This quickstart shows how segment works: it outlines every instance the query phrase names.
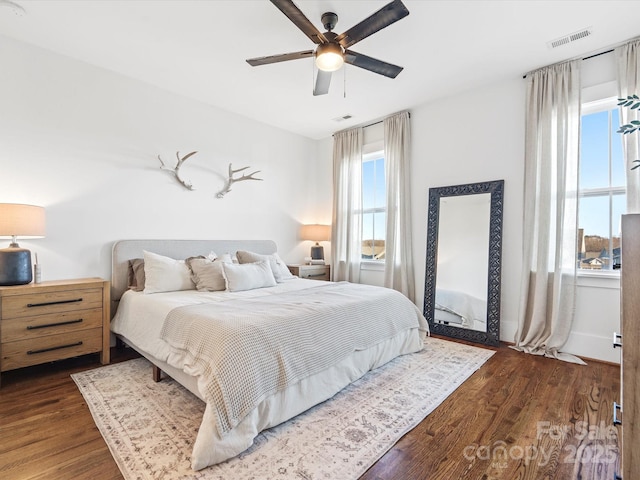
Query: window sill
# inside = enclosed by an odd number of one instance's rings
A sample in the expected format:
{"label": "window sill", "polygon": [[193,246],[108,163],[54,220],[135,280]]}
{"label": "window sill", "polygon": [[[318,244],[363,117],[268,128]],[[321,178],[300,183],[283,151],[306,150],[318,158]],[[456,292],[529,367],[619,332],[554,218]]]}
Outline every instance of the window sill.
{"label": "window sill", "polygon": [[591,271],[587,270],[583,271],[577,271],[577,283],[578,287],[592,287],[601,288],[620,289],[620,270],[610,271]]}
{"label": "window sill", "polygon": [[377,261],[365,260],[360,262],[360,269],[362,270],[377,271],[384,271],[385,267],[385,265],[384,261]]}

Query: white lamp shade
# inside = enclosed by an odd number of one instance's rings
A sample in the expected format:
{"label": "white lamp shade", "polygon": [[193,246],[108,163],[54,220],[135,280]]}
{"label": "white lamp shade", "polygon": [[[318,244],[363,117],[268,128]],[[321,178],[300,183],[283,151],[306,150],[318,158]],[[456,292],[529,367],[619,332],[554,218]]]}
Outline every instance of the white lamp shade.
{"label": "white lamp shade", "polygon": [[302,225],[300,232],[300,236],[302,240],[309,240],[317,242],[324,241],[329,241],[331,237],[331,229],[330,225],[312,224]]}
{"label": "white lamp shade", "polygon": [[44,237],[45,233],[45,211],[43,207],[23,204],[16,204],[0,203],[0,237],[8,237],[19,236],[23,238],[28,237]]}

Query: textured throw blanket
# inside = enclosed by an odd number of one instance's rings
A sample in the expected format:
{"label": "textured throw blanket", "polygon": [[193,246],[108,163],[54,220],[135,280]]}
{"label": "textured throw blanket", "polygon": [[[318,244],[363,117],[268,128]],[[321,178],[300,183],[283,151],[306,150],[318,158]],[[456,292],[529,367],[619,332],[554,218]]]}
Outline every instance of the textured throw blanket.
{"label": "textured throw blanket", "polygon": [[173,348],[169,363],[175,366],[180,365],[189,374],[203,377],[206,390],[202,393],[208,403],[213,404],[217,415],[217,429],[220,434],[228,432],[265,398],[344,359],[355,351],[368,348],[409,329],[418,329],[425,333],[429,330],[426,321],[416,306],[397,291],[343,282],[327,283],[320,286],[271,296],[202,304],[175,308],[167,316],[160,336]]}

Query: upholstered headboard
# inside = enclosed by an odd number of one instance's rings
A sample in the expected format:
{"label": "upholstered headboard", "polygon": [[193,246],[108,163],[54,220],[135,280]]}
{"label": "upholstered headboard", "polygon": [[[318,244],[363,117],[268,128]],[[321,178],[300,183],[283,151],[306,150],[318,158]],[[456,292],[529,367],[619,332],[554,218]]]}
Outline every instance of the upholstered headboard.
{"label": "upholstered headboard", "polygon": [[237,250],[245,250],[263,254],[271,254],[277,251],[275,242],[268,240],[142,240],[121,240],[114,243],[112,253],[111,301],[117,302],[128,287],[129,260],[143,257],[143,249],[148,251],[176,259],[184,259],[191,256],[206,255],[212,251],[219,255],[226,253],[234,255]]}

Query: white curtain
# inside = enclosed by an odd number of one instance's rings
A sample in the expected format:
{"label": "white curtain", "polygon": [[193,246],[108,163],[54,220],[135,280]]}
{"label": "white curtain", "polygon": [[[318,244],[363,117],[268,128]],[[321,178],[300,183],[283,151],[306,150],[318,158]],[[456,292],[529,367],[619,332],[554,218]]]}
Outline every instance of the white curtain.
{"label": "white curtain", "polygon": [[358,283],[360,279],[362,205],[361,185],[362,177],[362,155],[363,129],[359,127],[334,133],[333,166],[333,185],[334,191],[332,225],[331,276],[333,281],[346,281]]}
{"label": "white curtain", "polygon": [[385,273],[384,286],[400,291],[413,302],[415,295],[412,251],[411,214],[410,165],[410,118],[408,112],[402,112],[389,117],[384,120],[384,148],[387,206],[385,249]]}
{"label": "white curtain", "polygon": [[528,75],[526,104],[523,268],[519,322],[514,348],[528,353],[546,356],[584,364],[579,358],[559,351],[568,339],[574,315],[576,283],[577,207],[580,118],[580,59],[540,69]]}
{"label": "white curtain", "polygon": [[[635,40],[615,49],[618,67],[618,76],[619,98],[624,98],[635,95],[640,96],[640,40]],[[625,162],[627,197],[627,213],[640,213],[640,168],[631,171],[632,166],[638,165],[633,161],[639,159],[640,148],[639,141],[640,135],[634,133],[622,135],[623,147]],[[620,107],[620,118],[621,124],[627,124],[639,118],[638,109],[633,110]]]}

